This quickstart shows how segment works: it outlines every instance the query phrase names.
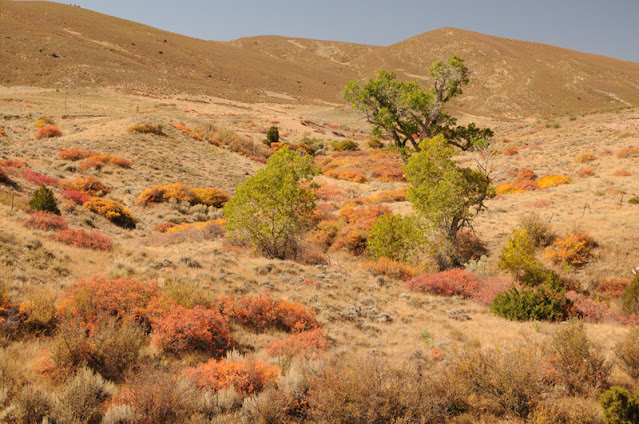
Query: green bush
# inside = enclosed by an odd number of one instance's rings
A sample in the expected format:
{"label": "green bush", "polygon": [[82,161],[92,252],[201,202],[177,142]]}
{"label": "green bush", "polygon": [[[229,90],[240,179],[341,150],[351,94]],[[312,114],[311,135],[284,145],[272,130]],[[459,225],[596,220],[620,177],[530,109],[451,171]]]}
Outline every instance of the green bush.
{"label": "green bush", "polygon": [[419,236],[418,224],[415,217],[406,217],[396,216],[391,213],[388,213],[381,216],[374,222],[368,237],[367,247],[370,254],[377,259],[385,257],[391,260],[401,262],[406,262],[417,247]]}
{"label": "green bush", "polygon": [[637,274],[630,283],[624,291],[622,298],[622,309],[624,313],[628,314],[639,313],[639,274]]}
{"label": "green bush", "polygon": [[534,320],[547,320],[554,321],[567,319],[570,313],[572,302],[565,297],[565,289],[560,281],[553,276],[549,276],[543,283],[536,286],[524,286],[519,289],[513,286],[509,291],[499,294],[494,299],[490,308],[492,312],[507,319],[519,321]]}
{"label": "green bush", "polygon": [[279,134],[278,127],[276,126],[271,126],[268,130],[266,135],[266,139],[264,140],[264,144],[271,146],[272,143],[278,143],[279,141]]}
{"label": "green bush", "polygon": [[639,391],[633,395],[627,390],[621,387],[615,386],[601,394],[600,403],[603,409],[604,420],[606,424],[634,424],[639,422]]}
{"label": "green bush", "polygon": [[317,169],[313,167],[313,158],[307,155],[302,156],[284,146],[271,157],[264,168],[237,188],[235,197],[224,206],[225,217],[228,221],[227,228],[231,237],[250,243],[259,251],[269,257],[284,259],[295,257],[298,252],[298,236],[310,225],[315,205],[315,196],[312,190],[301,186],[302,182],[310,181],[317,173]]}
{"label": "green bush", "polygon": [[32,210],[37,211],[46,211],[51,212],[55,214],[60,215],[61,213],[58,207],[52,190],[48,188],[44,183],[39,188],[35,190],[29,203]]}
{"label": "green bush", "polygon": [[516,279],[520,280],[526,270],[535,269],[537,262],[535,255],[535,246],[527,230],[520,228],[512,231],[512,236],[507,242],[500,255],[499,268],[512,274]]}
{"label": "green bush", "polygon": [[344,140],[340,141],[335,141],[331,143],[331,146],[334,151],[354,151],[359,150],[359,146],[355,141],[351,140]]}

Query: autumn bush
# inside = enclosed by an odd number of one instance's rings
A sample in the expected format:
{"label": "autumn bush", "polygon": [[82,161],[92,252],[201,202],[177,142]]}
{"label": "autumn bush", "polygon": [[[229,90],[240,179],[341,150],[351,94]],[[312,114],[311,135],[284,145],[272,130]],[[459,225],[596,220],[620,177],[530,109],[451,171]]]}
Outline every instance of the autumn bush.
{"label": "autumn bush", "polygon": [[631,147],[626,147],[628,148],[623,148],[617,153],[617,157],[620,158],[626,158],[634,156],[639,155],[639,148]]}
{"label": "autumn bush", "polygon": [[618,363],[622,370],[632,378],[636,380],[639,376],[639,327],[633,327],[624,336],[615,346],[613,349]]}
{"label": "autumn bush", "polygon": [[27,219],[23,221],[23,225],[28,228],[44,231],[55,231],[68,229],[68,223],[60,216],[48,211],[40,211],[30,214]]}
{"label": "autumn bush", "polygon": [[169,353],[182,353],[192,351],[200,351],[219,357],[223,355],[234,344],[227,319],[222,316],[219,311],[206,309],[200,306],[190,309],[180,306],[174,306],[164,313],[153,322],[153,343]]}
{"label": "autumn bush", "polygon": [[407,286],[410,290],[418,292],[423,292],[436,295],[447,296],[459,295],[465,297],[472,297],[473,293],[478,290],[481,281],[477,275],[459,268],[455,268],[448,270],[430,274],[428,273],[415,277],[408,281]]}
{"label": "autumn bush", "polygon": [[342,170],[344,171],[334,170],[330,170],[324,173],[325,176],[331,178],[359,183],[365,183],[369,181],[364,174],[360,172],[354,171],[350,171]]}
{"label": "autumn bush", "polygon": [[233,387],[241,397],[247,397],[258,393],[262,391],[269,385],[274,383],[279,374],[279,368],[256,360],[236,360],[230,361],[223,358],[220,361],[213,359],[203,364],[189,368],[185,372],[187,377],[194,381],[197,387],[214,391],[219,391],[226,388]]}
{"label": "autumn bush", "polygon": [[19,173],[22,177],[31,182],[38,185],[42,185],[43,184],[51,186],[58,186],[60,181],[56,178],[47,176],[43,174],[37,172],[30,169],[21,169]]}
{"label": "autumn bush", "polygon": [[41,128],[48,125],[54,125],[56,124],[54,120],[50,117],[46,115],[43,115],[36,121],[35,126],[37,128]]}
{"label": "autumn bush", "polygon": [[61,130],[56,126],[54,125],[45,125],[37,130],[36,133],[35,137],[39,140],[45,138],[51,138],[60,137],[62,134]]}
{"label": "autumn bush", "polygon": [[87,176],[82,178],[78,178],[72,181],[62,181],[61,185],[65,190],[79,191],[83,192],[91,196],[103,196],[106,194],[110,193],[110,190],[98,179],[92,176]]}
{"label": "autumn bush", "polygon": [[67,149],[69,150],[64,150],[59,153],[59,157],[63,160],[76,161],[88,158],[94,156],[99,155],[99,153],[93,151],[74,149]]}
{"label": "autumn bush", "polygon": [[163,131],[163,125],[161,124],[154,125],[147,123],[141,123],[130,127],[127,131],[132,133],[151,134],[161,136],[167,136]]}
{"label": "autumn bush", "polygon": [[202,137],[196,132],[192,130],[188,127],[182,124],[176,123],[175,122],[172,126],[182,132],[193,137],[194,138],[199,141],[202,141]]}
{"label": "autumn bush", "polygon": [[390,213],[390,208],[383,206],[354,207],[346,207],[340,210],[339,215],[341,221],[339,229],[335,235],[331,248],[335,250],[344,249],[355,255],[361,255],[366,252],[369,235],[373,225],[377,218],[385,214]]}
{"label": "autumn bush", "polygon": [[107,219],[117,225],[124,228],[131,229],[136,227],[136,221],[131,212],[118,202],[113,200],[95,197],[85,203],[84,206],[91,211],[106,218]]}
{"label": "autumn bush", "polygon": [[537,180],[537,182],[540,188],[544,189],[559,185],[567,184],[571,183],[570,178],[562,176],[556,175],[549,175],[541,178]]}
{"label": "autumn bush", "polygon": [[0,138],[6,138],[7,136],[7,134],[4,128],[0,127]]}
{"label": "autumn bush", "polygon": [[507,156],[513,156],[518,154],[519,153],[519,149],[515,146],[508,146],[503,149],[502,148],[502,153]]}
{"label": "autumn bush", "polygon": [[80,169],[85,170],[91,169],[95,169],[99,170],[108,164],[112,164],[119,167],[127,169],[131,168],[133,162],[120,157],[113,156],[106,154],[99,154],[88,157],[80,163]]}
{"label": "autumn bush", "polygon": [[10,183],[11,181],[11,179],[8,174],[4,168],[5,167],[0,166],[0,183]]}
{"label": "autumn bush", "polygon": [[88,232],[83,229],[68,229],[64,230],[58,230],[51,238],[61,243],[69,245],[74,247],[87,248],[98,250],[108,250],[112,247],[113,243],[112,239],[103,235],[97,230],[93,230],[92,232]]}
{"label": "autumn bush", "polygon": [[593,176],[595,175],[595,171],[592,168],[588,167],[583,167],[585,168],[581,168],[578,172],[578,175],[581,177],[586,177]]}
{"label": "autumn bush", "polygon": [[514,194],[521,193],[525,192],[525,190],[517,187],[512,184],[501,184],[495,187],[495,189],[497,194]]}
{"label": "autumn bush", "polygon": [[616,170],[618,171],[614,171],[612,175],[615,176],[632,176],[632,172],[631,172],[627,170]]}
{"label": "autumn bush", "polygon": [[376,274],[384,275],[388,277],[405,281],[415,276],[417,272],[414,268],[404,263],[392,260],[385,257],[380,257],[377,261],[364,264],[363,268]]}
{"label": "autumn bush", "polygon": [[194,188],[188,185],[181,183],[174,183],[166,185],[157,185],[143,191],[136,200],[137,202],[145,205],[166,202],[172,199],[182,202],[187,202],[191,204],[204,204],[208,206],[221,207],[230,200],[230,196],[222,190],[215,188]]}
{"label": "autumn bush", "polygon": [[275,299],[268,293],[257,295],[248,295],[240,298],[230,297],[220,299],[221,310],[224,315],[234,319],[243,325],[258,331],[263,331],[269,328],[275,328],[290,332],[299,332],[319,328],[319,324],[315,316],[315,312],[302,305],[281,299]]}
{"label": "autumn bush", "polygon": [[592,251],[597,245],[594,239],[586,232],[571,234],[557,239],[549,246],[546,249],[546,257],[555,263],[561,263],[570,266],[576,267],[584,265],[591,258]]}
{"label": "autumn bush", "polygon": [[83,204],[90,200],[93,197],[89,195],[82,191],[74,190],[62,190],[60,193],[64,198],[76,204]]}
{"label": "autumn bush", "polygon": [[343,140],[339,141],[335,141],[331,143],[331,147],[334,151],[338,152],[347,151],[354,151],[359,150],[359,146],[356,141],[350,140]]}
{"label": "autumn bush", "polygon": [[575,162],[580,163],[584,163],[591,162],[597,159],[594,153],[589,152],[587,153],[582,153],[578,155],[575,159]]}
{"label": "autumn bush", "polygon": [[215,188],[201,188],[197,187],[192,190],[195,196],[195,202],[199,204],[203,204],[208,206],[212,206],[216,208],[220,208],[224,206],[230,199],[230,195],[222,190]]}
{"label": "autumn bush", "polygon": [[372,177],[377,181],[388,182],[401,182],[405,181],[404,173],[401,161],[389,161],[389,163],[383,165],[379,165],[375,167],[371,170]]}
{"label": "autumn bush", "polygon": [[630,280],[626,278],[612,278],[610,279],[602,279],[595,283],[594,288],[596,292],[605,296],[615,299],[621,298],[624,292],[628,286],[630,282]]}
{"label": "autumn bush", "polygon": [[284,339],[272,342],[266,345],[266,350],[269,355],[284,358],[280,362],[289,363],[294,359],[312,359],[316,358],[326,350],[329,344],[329,340],[324,336],[324,329],[316,329],[293,334]]}

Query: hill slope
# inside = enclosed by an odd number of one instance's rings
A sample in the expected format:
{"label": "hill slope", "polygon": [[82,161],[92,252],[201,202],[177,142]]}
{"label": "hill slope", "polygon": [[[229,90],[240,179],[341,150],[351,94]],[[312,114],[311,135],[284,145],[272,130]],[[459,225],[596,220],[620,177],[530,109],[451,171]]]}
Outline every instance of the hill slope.
{"label": "hill slope", "polygon": [[509,117],[573,113],[594,109],[639,105],[639,64],[535,43],[512,40],[449,28],[428,32],[387,47],[369,46],[347,43],[268,36],[244,38],[227,42],[205,41],[167,32],[136,23],[57,3],[0,0],[0,25],[6,35],[0,39],[0,83],[14,85],[32,85],[53,87],[107,85],[134,91],[174,94],[178,92],[211,95],[249,101],[293,101],[304,102],[315,99],[332,102],[340,102],[340,92],[347,80],[368,77],[381,67],[397,70],[401,78],[425,80],[429,64],[455,53],[464,58],[474,74],[471,84],[455,107],[473,114]]}

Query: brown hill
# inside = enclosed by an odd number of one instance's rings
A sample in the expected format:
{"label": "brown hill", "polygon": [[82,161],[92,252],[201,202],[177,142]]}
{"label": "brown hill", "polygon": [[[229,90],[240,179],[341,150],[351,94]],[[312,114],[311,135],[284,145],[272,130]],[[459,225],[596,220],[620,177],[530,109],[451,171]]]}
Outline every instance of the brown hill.
{"label": "brown hill", "polygon": [[387,47],[271,36],[244,38],[227,42],[206,41],[175,34],[75,7],[49,2],[27,2],[0,0],[0,24],[4,35],[0,40],[0,82],[6,85],[30,85],[51,87],[112,86],[132,91],[174,94],[181,92],[210,95],[250,101],[340,101],[340,92],[347,80],[372,76],[380,68],[395,69],[403,79],[424,80],[429,65],[454,53],[464,58],[474,74],[471,84],[455,107],[473,114],[510,117],[575,113],[589,110],[639,105],[639,64],[540,44],[507,39],[449,28],[428,32]]}

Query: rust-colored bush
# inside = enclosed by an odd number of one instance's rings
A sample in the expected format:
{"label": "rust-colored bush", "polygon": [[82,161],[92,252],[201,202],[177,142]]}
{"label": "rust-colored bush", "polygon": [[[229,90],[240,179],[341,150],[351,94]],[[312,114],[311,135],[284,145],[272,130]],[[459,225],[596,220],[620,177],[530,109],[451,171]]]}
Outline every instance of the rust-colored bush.
{"label": "rust-colored bush", "polygon": [[418,292],[424,292],[437,295],[449,296],[456,295],[467,297],[472,297],[472,294],[477,291],[481,283],[479,277],[472,273],[459,268],[453,269],[431,274],[424,274],[408,281],[407,286],[410,290]]}
{"label": "rust-colored bush", "polygon": [[599,292],[604,295],[609,296],[614,299],[621,298],[624,292],[630,283],[630,280],[626,278],[614,278],[612,279],[603,279],[597,282],[594,288]]}
{"label": "rust-colored bush", "polygon": [[98,250],[108,250],[112,247],[113,243],[112,239],[101,234],[99,231],[95,230],[88,232],[83,229],[68,229],[64,230],[58,230],[52,237],[54,240],[74,247],[87,248]]}
{"label": "rust-colored bush", "polygon": [[168,229],[169,229],[176,226],[176,224],[169,222],[164,222],[166,223],[158,224],[154,227],[154,231],[156,231],[162,233],[166,233]]}
{"label": "rust-colored bush", "polygon": [[284,357],[289,362],[293,359],[310,359],[315,358],[324,352],[327,348],[329,343],[328,339],[324,335],[324,329],[315,329],[291,335],[285,339],[272,342],[266,345],[266,351],[271,356],[277,356]]}
{"label": "rust-colored bush", "polygon": [[354,171],[347,171],[329,170],[323,174],[327,177],[342,180],[350,181],[358,183],[365,183],[368,181],[366,177],[363,173]]}
{"label": "rust-colored bush", "polygon": [[617,153],[617,157],[620,158],[627,158],[633,156],[639,155],[639,148],[631,147],[627,147],[629,148],[623,148]]}
{"label": "rust-colored bush", "polygon": [[588,167],[584,167],[579,170],[578,173],[579,176],[582,177],[594,176],[595,174],[594,170],[592,168]]}
{"label": "rust-colored bush", "polygon": [[133,163],[130,161],[120,157],[117,157],[106,154],[97,154],[87,158],[80,163],[80,169],[84,170],[91,169],[95,169],[99,170],[108,164],[112,164],[119,167],[127,169],[131,168]]}
{"label": "rust-colored bush", "polygon": [[536,181],[528,179],[521,179],[513,182],[512,185],[518,189],[526,191],[533,191],[541,189]]}
{"label": "rust-colored bush", "polygon": [[47,125],[40,128],[36,131],[36,139],[38,139],[60,137],[62,134],[61,130],[56,126],[54,125]]}
{"label": "rust-colored bush", "polygon": [[345,197],[345,189],[336,185],[320,184],[319,187],[315,188],[314,191],[316,195],[319,200],[328,201],[342,201]]}
{"label": "rust-colored bush", "polygon": [[593,238],[586,232],[572,234],[555,240],[552,245],[546,248],[546,257],[555,263],[562,263],[571,266],[580,266],[586,263],[591,256],[592,249],[596,247],[597,245]]}
{"label": "rust-colored bush", "polygon": [[532,168],[526,167],[517,170],[517,180],[535,180],[539,177],[537,175]]}
{"label": "rust-colored bush", "polygon": [[61,159],[66,160],[72,161],[76,161],[99,155],[99,153],[93,151],[74,149],[67,150],[61,151],[59,155]]}
{"label": "rust-colored bush", "polygon": [[340,210],[339,214],[344,223],[335,237],[334,243],[332,245],[332,249],[345,249],[354,254],[359,255],[363,254],[366,250],[369,235],[374,222],[380,216],[390,212],[390,208],[383,206],[371,206],[367,207],[362,207],[358,208],[346,207]]}
{"label": "rust-colored bush", "polygon": [[548,175],[550,176],[545,176],[536,181],[541,189],[549,188],[555,186],[564,184],[568,184],[572,181],[568,178],[563,176],[555,175]]}
{"label": "rust-colored bush", "polygon": [[630,171],[626,170],[618,170],[612,173],[613,176],[632,176],[632,174]]}
{"label": "rust-colored bush", "polygon": [[136,224],[136,221],[131,212],[119,203],[113,200],[95,197],[85,203],[84,206],[91,211],[106,218],[107,219],[117,225],[124,228],[135,228]]}
{"label": "rust-colored bush", "polygon": [[399,161],[394,161],[387,164],[374,167],[371,172],[372,176],[378,181],[387,182],[391,182],[395,181],[400,182],[405,181],[404,172],[402,169],[403,164]]}
{"label": "rust-colored bush", "polygon": [[62,190],[61,195],[66,199],[74,203],[79,204],[83,204],[90,200],[93,197],[89,195],[82,191],[72,190]]}
{"label": "rust-colored bush", "polygon": [[20,169],[20,175],[26,179],[26,180],[31,182],[37,185],[41,185],[44,184],[50,186],[58,186],[60,181],[56,178],[47,176],[37,172],[30,169],[24,169]]}
{"label": "rust-colored bush", "polygon": [[17,160],[7,160],[3,161],[0,161],[0,165],[1,167],[18,169],[26,167],[26,162]]}
{"label": "rust-colored bush", "polygon": [[388,259],[384,257],[375,262],[369,262],[364,265],[364,269],[396,279],[403,280],[407,280],[415,276],[417,272],[415,269],[406,264]]}
{"label": "rust-colored bush", "polygon": [[504,155],[511,156],[517,155],[519,153],[519,149],[515,146],[507,146],[506,148],[502,149],[502,152]]}
{"label": "rust-colored bush", "polygon": [[184,133],[193,137],[197,140],[200,141],[202,140],[202,137],[196,132],[192,130],[188,127],[182,124],[175,123],[174,122],[173,127]]}
{"label": "rust-colored bush", "polygon": [[152,134],[160,136],[165,136],[167,135],[163,132],[163,128],[162,124],[153,125],[148,123],[142,123],[131,127],[126,131],[133,133],[148,134]]}
{"label": "rust-colored bush", "polygon": [[44,231],[55,231],[68,229],[68,223],[59,215],[46,211],[40,211],[31,214],[27,219],[23,221],[23,225],[28,228]]}
{"label": "rust-colored bush", "polygon": [[79,178],[72,181],[62,181],[61,184],[62,187],[68,190],[79,191],[83,192],[91,196],[103,196],[106,194],[110,193],[110,191],[101,181],[96,178],[92,176],[88,176],[83,178]]}
{"label": "rust-colored bush", "polygon": [[386,203],[399,202],[403,202],[407,200],[407,190],[403,188],[400,189],[385,191],[382,192],[378,195],[370,199],[372,203]]}
{"label": "rust-colored bush", "polygon": [[206,363],[198,366],[187,369],[185,372],[188,377],[194,381],[199,388],[217,391],[227,388],[232,387],[243,397],[254,395],[262,391],[270,384],[274,383],[280,371],[278,367],[268,365],[260,361],[252,360],[246,360],[228,361],[223,358],[218,361],[213,359]]}
{"label": "rust-colored bush", "polygon": [[232,346],[233,340],[227,320],[216,310],[205,309],[200,306],[190,309],[180,306],[173,306],[153,322],[153,343],[167,352],[174,353],[182,353],[192,351],[201,351],[218,357],[222,355]]}
{"label": "rust-colored bush", "polygon": [[578,155],[575,159],[575,162],[580,163],[585,163],[595,161],[596,157],[594,153],[587,152],[589,153],[582,153]]}

